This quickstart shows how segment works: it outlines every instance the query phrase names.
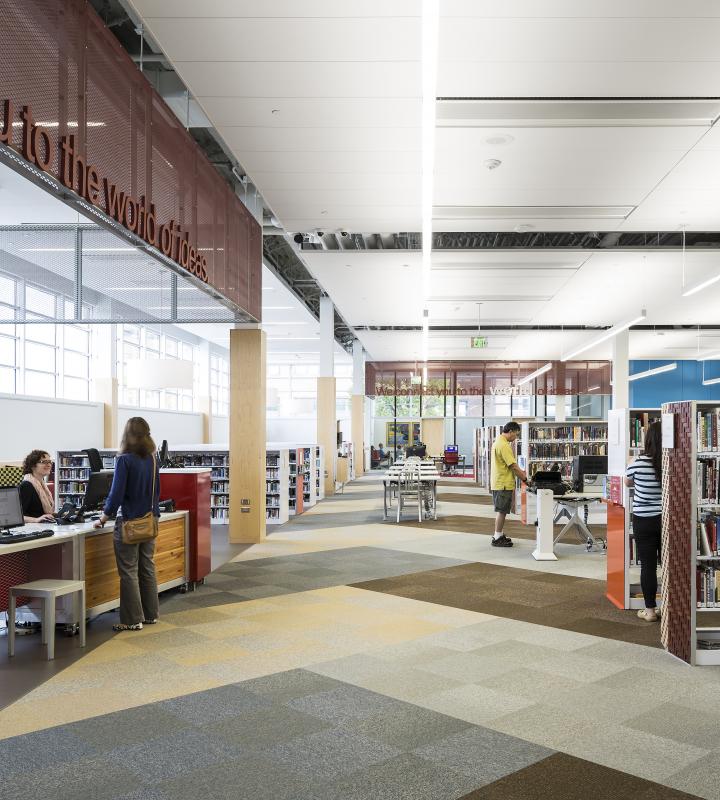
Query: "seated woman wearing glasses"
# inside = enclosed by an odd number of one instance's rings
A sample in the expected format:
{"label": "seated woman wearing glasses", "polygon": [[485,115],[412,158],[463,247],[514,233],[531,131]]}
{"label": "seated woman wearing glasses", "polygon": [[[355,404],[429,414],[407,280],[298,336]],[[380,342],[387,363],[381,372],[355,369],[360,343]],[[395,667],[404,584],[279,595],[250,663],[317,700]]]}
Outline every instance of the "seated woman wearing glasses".
{"label": "seated woman wearing glasses", "polygon": [[28,454],[23,463],[23,479],[20,485],[20,496],[25,523],[38,523],[54,521],[54,504],[52,495],[45,482],[51,471],[53,462],[48,453],[42,450],[35,449]]}

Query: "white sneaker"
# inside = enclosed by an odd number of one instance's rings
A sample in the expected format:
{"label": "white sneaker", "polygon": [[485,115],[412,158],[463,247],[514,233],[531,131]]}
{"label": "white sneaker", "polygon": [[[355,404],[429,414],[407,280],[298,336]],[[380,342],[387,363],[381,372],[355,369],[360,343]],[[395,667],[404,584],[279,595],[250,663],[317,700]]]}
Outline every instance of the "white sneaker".
{"label": "white sneaker", "polygon": [[654,609],[645,609],[638,611],[637,616],[647,622],[657,622],[659,618]]}

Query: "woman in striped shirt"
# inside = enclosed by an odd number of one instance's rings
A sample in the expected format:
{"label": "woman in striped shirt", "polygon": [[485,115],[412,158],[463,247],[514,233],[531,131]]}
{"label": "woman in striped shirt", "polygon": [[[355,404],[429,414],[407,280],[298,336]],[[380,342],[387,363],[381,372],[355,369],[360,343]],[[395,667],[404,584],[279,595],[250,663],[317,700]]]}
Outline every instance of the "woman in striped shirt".
{"label": "woman in striped shirt", "polygon": [[638,616],[648,622],[656,622],[660,616],[656,605],[657,583],[657,567],[661,543],[661,422],[653,422],[648,426],[643,453],[627,467],[625,481],[626,486],[634,487],[633,508],[633,531],[636,544],[637,556],[641,563],[641,584],[646,608],[638,612]]}

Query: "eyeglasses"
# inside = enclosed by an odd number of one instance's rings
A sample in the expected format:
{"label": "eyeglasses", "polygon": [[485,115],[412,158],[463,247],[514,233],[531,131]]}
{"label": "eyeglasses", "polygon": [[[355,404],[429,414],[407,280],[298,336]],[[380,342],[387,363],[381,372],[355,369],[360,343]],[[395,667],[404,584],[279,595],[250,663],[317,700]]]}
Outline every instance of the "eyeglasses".
{"label": "eyeglasses", "polygon": [[53,464],[53,460],[49,459],[44,459],[42,460],[41,460],[37,463],[44,465],[51,465]]}

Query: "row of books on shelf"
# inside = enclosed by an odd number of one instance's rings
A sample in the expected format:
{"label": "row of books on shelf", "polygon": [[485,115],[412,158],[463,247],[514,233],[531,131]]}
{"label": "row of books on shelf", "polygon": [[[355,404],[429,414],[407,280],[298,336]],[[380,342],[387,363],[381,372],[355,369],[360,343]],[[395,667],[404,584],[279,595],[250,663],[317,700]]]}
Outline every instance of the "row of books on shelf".
{"label": "row of books on shelf", "polygon": [[697,554],[700,556],[712,556],[720,554],[720,543],[718,540],[718,535],[720,531],[720,516],[715,514],[704,513],[698,518],[697,535]]}
{"label": "row of books on shelf", "polygon": [[699,504],[713,503],[717,503],[720,497],[720,471],[719,464],[717,459],[712,458],[710,459],[698,459],[696,463],[697,495]]}
{"label": "row of books on shelf", "polygon": [[225,479],[229,478],[229,472],[228,468],[213,468],[211,472],[211,477],[213,480],[218,479]]}
{"label": "row of books on shelf", "polygon": [[229,509],[226,507],[211,507],[211,519],[218,521],[227,522],[229,519]]}
{"label": "row of books on shelf", "polygon": [[68,481],[60,480],[58,483],[58,490],[59,494],[85,493],[87,482]]}
{"label": "row of books on shelf", "polygon": [[279,456],[276,456],[268,454],[266,456],[266,467],[270,468],[271,467],[279,467]]}
{"label": "row of books on shelf", "polygon": [[225,467],[229,465],[229,455],[218,455],[210,453],[183,453],[177,454],[173,453],[173,458],[181,463],[185,467]]}
{"label": "row of books on shelf", "polygon": [[278,479],[280,476],[280,469],[268,468],[266,470],[266,478],[271,479]]}
{"label": "row of books on shelf", "polygon": [[278,496],[274,495],[266,495],[266,508],[270,507],[275,508],[280,508],[280,504]]}
{"label": "row of books on shelf", "polygon": [[229,495],[216,495],[218,494],[212,496],[211,504],[211,508],[228,507],[229,505]]}
{"label": "row of books on shelf", "polygon": [[266,480],[266,492],[273,493],[280,492],[280,482],[278,481]]}
{"label": "row of books on shelf", "polygon": [[697,446],[699,451],[717,450],[720,445],[720,437],[718,431],[720,427],[720,409],[713,409],[709,411],[698,411],[697,418],[697,431],[698,439]]}
{"label": "row of books on shelf", "polygon": [[58,469],[58,479],[61,480],[65,478],[69,479],[73,478],[80,479],[86,479],[90,476],[90,471],[89,467],[81,468],[70,468],[64,467]]}
{"label": "row of books on shelf", "polygon": [[548,443],[530,443],[529,445],[529,456],[531,459],[538,458],[544,459],[561,458],[571,458],[576,455],[607,455],[607,443],[603,442],[598,442],[592,443],[588,442]]}
{"label": "row of books on shelf", "polygon": [[219,481],[211,481],[211,493],[227,493],[229,489],[229,480],[223,480]]}
{"label": "row of books on shelf", "polygon": [[532,477],[538,472],[545,471],[552,471],[554,466],[559,466],[559,476],[563,479],[570,479],[572,474],[572,463],[569,461],[559,464],[553,461],[532,461],[529,466],[529,476]]}
{"label": "row of books on shelf", "polygon": [[582,441],[603,439],[607,439],[607,426],[604,424],[584,424],[576,425],[530,426],[530,441],[555,440]]}
{"label": "row of books on shelf", "polygon": [[266,506],[266,519],[271,520],[280,519],[280,510],[278,507],[274,507]]}
{"label": "row of books on shelf", "polygon": [[720,596],[716,574],[717,570],[713,567],[698,567],[696,577],[696,599],[698,608],[720,608]]}
{"label": "row of books on shelf", "polygon": [[652,414],[644,412],[636,415],[630,419],[629,442],[629,447],[635,449],[642,449],[645,445],[645,437],[649,424],[661,420],[657,413]]}

